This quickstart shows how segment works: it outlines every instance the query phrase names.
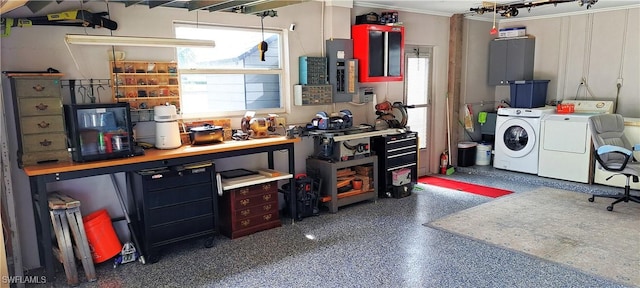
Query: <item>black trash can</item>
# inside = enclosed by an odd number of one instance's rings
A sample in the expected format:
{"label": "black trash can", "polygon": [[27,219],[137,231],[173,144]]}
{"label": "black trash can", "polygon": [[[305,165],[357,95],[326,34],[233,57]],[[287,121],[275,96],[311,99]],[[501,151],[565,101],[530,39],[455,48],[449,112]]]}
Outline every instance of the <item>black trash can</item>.
{"label": "black trash can", "polygon": [[473,166],[475,163],[476,154],[476,150],[477,142],[459,142],[458,145],[458,167],[464,167]]}

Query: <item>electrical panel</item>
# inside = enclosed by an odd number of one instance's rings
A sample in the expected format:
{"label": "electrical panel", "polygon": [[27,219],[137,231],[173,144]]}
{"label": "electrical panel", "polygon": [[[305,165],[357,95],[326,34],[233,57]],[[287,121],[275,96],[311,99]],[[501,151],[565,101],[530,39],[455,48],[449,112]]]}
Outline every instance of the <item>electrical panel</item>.
{"label": "electrical panel", "polygon": [[358,94],[358,60],[353,58],[353,40],[349,39],[330,39],[326,41],[326,50],[328,62],[328,67],[329,82],[333,87],[333,102],[348,102],[352,101],[354,95]]}
{"label": "electrical panel", "polygon": [[299,59],[299,80],[300,84],[305,85],[321,85],[328,84],[327,79],[327,57],[316,57],[300,56]]}
{"label": "electrical panel", "polygon": [[294,105],[319,105],[332,104],[332,94],[333,86],[328,84],[324,85],[294,85]]}

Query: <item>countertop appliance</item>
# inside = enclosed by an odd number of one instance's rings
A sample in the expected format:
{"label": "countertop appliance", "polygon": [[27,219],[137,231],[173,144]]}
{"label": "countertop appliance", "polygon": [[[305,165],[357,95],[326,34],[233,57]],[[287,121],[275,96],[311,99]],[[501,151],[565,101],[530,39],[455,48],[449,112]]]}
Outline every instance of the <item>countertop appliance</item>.
{"label": "countertop appliance", "polygon": [[538,174],[538,160],[540,140],[540,126],[541,118],[547,114],[553,113],[554,107],[547,106],[539,108],[502,108],[498,109],[496,123],[494,168],[503,169],[514,171],[534,174]]}
{"label": "countertop appliance", "polygon": [[564,100],[562,104],[574,104],[574,113],[562,114],[549,114],[544,116],[541,121],[541,144],[539,152],[539,160],[538,175],[546,177],[585,183],[589,183],[594,166],[591,154],[592,147],[591,134],[587,120],[591,115],[605,113],[613,113],[614,101],[570,100]]}
{"label": "countertop appliance", "polygon": [[154,107],[154,119],[156,126],[155,143],[155,147],[159,149],[174,149],[182,146],[179,127],[177,110],[175,105],[159,105]]}
{"label": "countertop appliance", "polygon": [[219,126],[215,126],[208,124],[203,125],[205,126],[194,127],[189,130],[189,136],[191,145],[201,145],[218,143],[224,141],[223,127]]}

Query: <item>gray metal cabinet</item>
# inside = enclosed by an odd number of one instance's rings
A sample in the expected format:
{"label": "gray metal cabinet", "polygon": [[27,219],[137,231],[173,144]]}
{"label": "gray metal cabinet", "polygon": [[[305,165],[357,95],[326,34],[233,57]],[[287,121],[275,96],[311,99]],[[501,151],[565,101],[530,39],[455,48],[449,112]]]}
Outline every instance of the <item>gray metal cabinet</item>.
{"label": "gray metal cabinet", "polygon": [[524,80],[533,80],[533,75],[535,38],[520,38],[518,39],[498,39],[491,41],[489,51],[489,68],[488,85],[507,85],[509,81]]}

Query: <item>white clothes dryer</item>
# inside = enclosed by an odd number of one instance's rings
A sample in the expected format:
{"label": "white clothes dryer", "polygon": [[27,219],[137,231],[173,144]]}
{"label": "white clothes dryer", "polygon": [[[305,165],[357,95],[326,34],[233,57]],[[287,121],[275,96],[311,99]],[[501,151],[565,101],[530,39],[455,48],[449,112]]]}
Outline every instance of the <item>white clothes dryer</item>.
{"label": "white clothes dryer", "polygon": [[554,108],[548,106],[539,108],[500,108],[497,113],[496,125],[494,166],[495,168],[527,173],[537,174],[538,170],[538,160],[540,141],[540,128],[541,118],[547,114],[554,113]]}

